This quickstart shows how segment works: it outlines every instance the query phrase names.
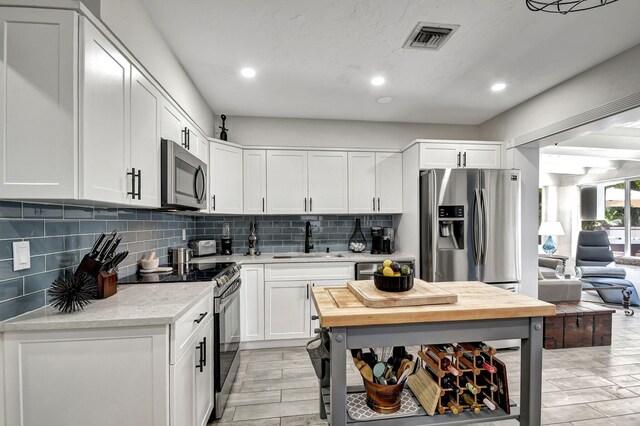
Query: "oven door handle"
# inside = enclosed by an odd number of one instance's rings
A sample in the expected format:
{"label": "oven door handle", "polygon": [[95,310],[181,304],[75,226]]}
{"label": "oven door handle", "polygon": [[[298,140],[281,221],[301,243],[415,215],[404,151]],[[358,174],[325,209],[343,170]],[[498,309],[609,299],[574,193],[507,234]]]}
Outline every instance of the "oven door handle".
{"label": "oven door handle", "polygon": [[238,283],[237,287],[230,293],[225,293],[222,297],[215,299],[215,313],[220,314],[224,309],[228,305],[238,298],[240,294],[240,289],[242,281],[238,278],[235,282]]}

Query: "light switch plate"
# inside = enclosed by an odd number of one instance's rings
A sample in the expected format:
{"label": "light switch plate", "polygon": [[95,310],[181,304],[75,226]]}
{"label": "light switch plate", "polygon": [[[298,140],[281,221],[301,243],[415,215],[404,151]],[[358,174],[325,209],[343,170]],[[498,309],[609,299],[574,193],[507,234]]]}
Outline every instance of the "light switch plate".
{"label": "light switch plate", "polygon": [[29,241],[20,241],[18,242],[13,242],[13,270],[17,271],[31,268],[30,259],[30,245]]}

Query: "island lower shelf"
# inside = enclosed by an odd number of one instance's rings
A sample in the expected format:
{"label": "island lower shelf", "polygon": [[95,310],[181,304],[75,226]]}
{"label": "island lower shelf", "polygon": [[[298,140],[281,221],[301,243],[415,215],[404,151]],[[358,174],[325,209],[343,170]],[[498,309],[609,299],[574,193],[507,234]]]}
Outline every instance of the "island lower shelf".
{"label": "island lower shelf", "polygon": [[[478,414],[474,414],[467,410],[455,415],[449,413],[430,416],[420,409],[420,413],[412,416],[381,418],[373,420],[360,421],[351,419],[347,413],[347,424],[358,424],[375,426],[380,425],[414,426],[425,425],[455,425],[474,424],[488,422],[492,422],[519,418],[520,412],[519,408],[513,400],[510,400],[511,412],[510,414],[499,408],[493,411],[483,410]],[[331,418],[330,387],[322,387],[321,392],[322,401],[327,418]],[[365,390],[363,385],[347,386],[347,394],[356,393],[363,393]],[[409,388],[407,390],[415,400],[415,397]]]}

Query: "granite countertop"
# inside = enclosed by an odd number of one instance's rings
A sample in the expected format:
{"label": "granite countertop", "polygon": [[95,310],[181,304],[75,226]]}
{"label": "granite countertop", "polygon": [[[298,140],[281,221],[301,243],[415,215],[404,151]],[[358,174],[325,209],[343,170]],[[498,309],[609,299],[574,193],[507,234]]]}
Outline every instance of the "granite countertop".
{"label": "granite countertop", "polygon": [[336,252],[330,253],[275,253],[263,254],[259,256],[247,256],[240,254],[228,256],[217,255],[215,256],[193,257],[192,263],[209,263],[232,262],[239,264],[263,264],[286,263],[307,263],[330,262],[351,262],[355,263],[364,262],[381,262],[386,259],[400,262],[405,261],[415,261],[415,256],[398,252],[391,254],[384,254],[376,255],[368,253]]}
{"label": "granite countertop", "polygon": [[640,266],[640,257],[628,256],[621,256],[615,258],[615,263],[618,265]]}
{"label": "granite countertop", "polygon": [[61,313],[49,306],[27,313],[4,322],[0,322],[0,331],[24,331],[43,330],[84,329],[115,327],[165,325],[174,323],[202,298],[204,294],[214,291],[212,282],[190,282],[188,283],[175,283],[119,285],[117,294],[109,298],[94,301],[83,310],[72,314]]}

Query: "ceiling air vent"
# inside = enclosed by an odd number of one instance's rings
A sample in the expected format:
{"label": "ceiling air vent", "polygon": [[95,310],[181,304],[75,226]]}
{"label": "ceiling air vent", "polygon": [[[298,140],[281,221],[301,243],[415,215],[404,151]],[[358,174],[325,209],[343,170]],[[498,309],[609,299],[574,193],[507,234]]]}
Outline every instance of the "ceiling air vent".
{"label": "ceiling air vent", "polygon": [[417,25],[408,38],[403,47],[408,48],[424,49],[439,50],[442,46],[460,26],[458,25],[438,24],[421,22]]}

